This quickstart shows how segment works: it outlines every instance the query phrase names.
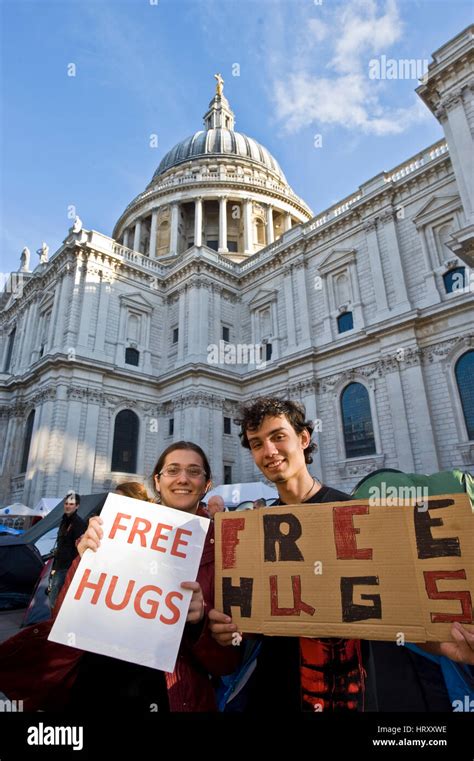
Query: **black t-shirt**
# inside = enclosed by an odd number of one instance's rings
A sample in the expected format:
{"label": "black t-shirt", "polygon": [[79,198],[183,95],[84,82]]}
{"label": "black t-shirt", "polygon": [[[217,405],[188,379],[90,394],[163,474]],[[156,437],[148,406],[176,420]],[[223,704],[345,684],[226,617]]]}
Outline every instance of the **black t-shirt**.
{"label": "black t-shirt", "polygon": [[[343,492],[323,484],[321,484],[321,488],[310,498],[304,501],[304,504],[309,504],[329,502],[347,501],[351,500],[351,496]],[[280,500],[277,500],[273,506],[282,506],[286,504]]]}
{"label": "black t-shirt", "polygon": [[[295,637],[263,636],[257,667],[252,678],[252,683],[249,688],[249,697],[248,708],[249,712],[274,711],[299,712],[303,709],[301,683],[300,638]],[[310,504],[347,501],[351,499],[350,495],[323,484],[317,493],[304,502]],[[279,500],[272,506],[280,506],[286,504]]]}

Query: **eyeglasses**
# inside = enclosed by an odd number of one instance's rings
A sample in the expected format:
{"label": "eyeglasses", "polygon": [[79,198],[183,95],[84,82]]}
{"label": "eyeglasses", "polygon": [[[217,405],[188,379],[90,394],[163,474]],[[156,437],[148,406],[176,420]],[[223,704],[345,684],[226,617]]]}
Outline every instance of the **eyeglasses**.
{"label": "eyeglasses", "polygon": [[171,465],[166,467],[157,475],[161,476],[174,477],[180,475],[184,470],[188,477],[193,478],[198,478],[205,474],[205,472],[201,467],[195,466],[181,467],[177,465]]}

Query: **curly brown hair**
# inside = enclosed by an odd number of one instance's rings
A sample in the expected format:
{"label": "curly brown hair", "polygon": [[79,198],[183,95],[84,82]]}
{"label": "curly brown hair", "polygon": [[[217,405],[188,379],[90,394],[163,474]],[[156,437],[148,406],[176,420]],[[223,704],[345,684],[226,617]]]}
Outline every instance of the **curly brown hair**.
{"label": "curly brown hair", "polygon": [[[243,447],[250,449],[250,445],[247,436],[247,431],[257,430],[261,425],[265,417],[285,416],[297,434],[301,433],[306,429],[312,437],[314,426],[313,422],[306,419],[306,411],[304,405],[296,401],[271,397],[261,397],[241,405],[238,412],[238,418],[234,421],[242,427],[239,436]],[[312,454],[317,450],[317,444],[311,441],[304,452],[306,465],[313,462]]]}

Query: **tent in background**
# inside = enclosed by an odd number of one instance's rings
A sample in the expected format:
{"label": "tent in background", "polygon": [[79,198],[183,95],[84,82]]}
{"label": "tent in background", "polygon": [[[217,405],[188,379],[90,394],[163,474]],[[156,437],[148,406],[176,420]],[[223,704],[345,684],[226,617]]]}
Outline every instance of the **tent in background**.
{"label": "tent in background", "polygon": [[39,500],[39,501],[33,509],[35,514],[44,516],[48,514],[62,501],[60,497],[46,497]]}
{"label": "tent in background", "polygon": [[0,517],[15,516],[25,515],[30,516],[34,514],[33,510],[27,506],[21,503],[13,503],[13,504],[0,509]]}

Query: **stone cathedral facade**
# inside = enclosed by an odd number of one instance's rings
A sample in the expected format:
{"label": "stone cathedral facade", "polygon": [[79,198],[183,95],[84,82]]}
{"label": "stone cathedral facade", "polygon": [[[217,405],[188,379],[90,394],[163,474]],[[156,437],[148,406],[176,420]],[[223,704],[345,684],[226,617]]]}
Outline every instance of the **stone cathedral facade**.
{"label": "stone cathedral facade", "polygon": [[184,438],[200,443],[209,455],[216,484],[259,479],[248,452],[241,448],[234,419],[238,403],[266,393],[302,400],[315,424],[319,449],[312,466],[314,474],[333,486],[349,491],[363,475],[383,466],[426,473],[457,467],[468,469],[474,465],[474,275],[474,214],[473,163],[474,111],[473,28],[465,30],[434,53],[426,80],[416,90],[443,127],[445,138],[390,171],[382,171],[346,198],[316,217],[290,187],[277,161],[261,144],[234,129],[234,118],[220,75],[201,130],[179,143],[164,156],[147,188],[130,203],[117,222],[111,237],[84,227],[78,218],[60,248],[50,256],[46,245],[39,251],[40,261],[31,272],[27,248],[18,273],[12,273],[0,301],[0,505],[18,500],[32,506],[43,495],[61,495],[71,487],[82,493],[106,491],[122,480],[147,480],[159,452],[172,441]]}

